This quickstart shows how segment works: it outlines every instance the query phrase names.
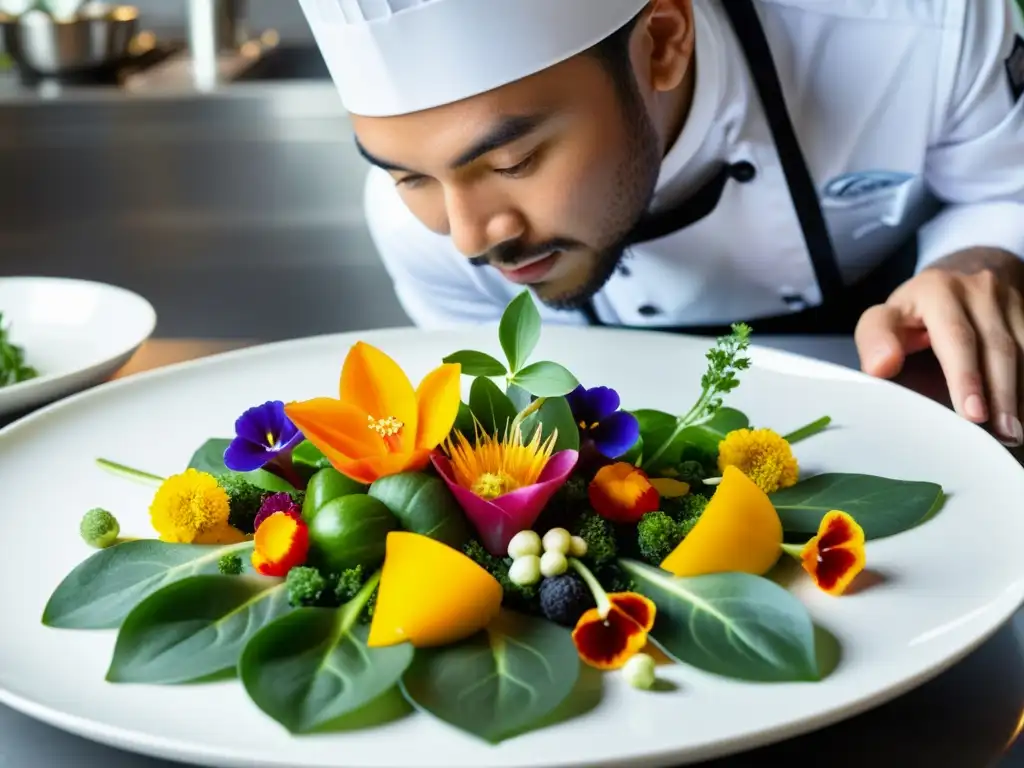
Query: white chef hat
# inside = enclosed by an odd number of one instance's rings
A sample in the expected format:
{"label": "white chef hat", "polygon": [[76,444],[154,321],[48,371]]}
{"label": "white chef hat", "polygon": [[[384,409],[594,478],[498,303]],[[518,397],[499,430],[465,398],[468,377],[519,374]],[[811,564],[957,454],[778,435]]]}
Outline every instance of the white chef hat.
{"label": "white chef hat", "polygon": [[366,116],[390,116],[415,112],[468,98],[534,74],[585,51],[629,22],[650,0],[298,0],[348,112]]}

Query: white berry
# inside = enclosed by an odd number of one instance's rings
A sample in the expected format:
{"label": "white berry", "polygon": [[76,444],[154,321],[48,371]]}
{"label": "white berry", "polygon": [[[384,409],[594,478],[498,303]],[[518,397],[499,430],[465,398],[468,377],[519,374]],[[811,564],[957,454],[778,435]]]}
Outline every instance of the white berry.
{"label": "white berry", "polygon": [[541,579],[541,559],[535,555],[525,555],[514,560],[509,570],[509,577],[512,582],[520,586],[527,586],[535,584]]}
{"label": "white berry", "polygon": [[576,536],[571,537],[570,552],[571,556],[578,558],[582,558],[587,554],[588,546],[585,540],[582,537]]}
{"label": "white berry", "polygon": [[656,666],[654,659],[649,654],[637,653],[627,661],[622,670],[623,674],[630,685],[636,688],[645,690],[649,689],[654,685],[656,678],[655,672]]}
{"label": "white berry", "polygon": [[509,543],[508,548],[508,554],[513,560],[530,555],[540,556],[541,552],[541,540],[539,535],[535,532],[531,530],[524,530],[516,534]]}
{"label": "white berry", "polygon": [[569,532],[563,528],[555,528],[548,531],[543,538],[543,547],[546,552],[556,552],[566,556],[569,552],[572,538]]}
{"label": "white berry", "polygon": [[540,559],[540,570],[544,577],[550,578],[564,574],[568,569],[568,562],[566,557],[563,553],[554,551],[547,551]]}

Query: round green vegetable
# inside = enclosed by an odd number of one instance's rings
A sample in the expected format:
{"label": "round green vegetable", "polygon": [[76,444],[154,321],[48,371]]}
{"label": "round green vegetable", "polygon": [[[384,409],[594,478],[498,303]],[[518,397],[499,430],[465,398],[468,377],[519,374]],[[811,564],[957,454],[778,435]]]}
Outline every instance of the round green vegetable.
{"label": "round green vegetable", "polygon": [[348,477],[332,467],[328,467],[320,470],[314,474],[308,483],[302,509],[302,516],[307,524],[311,523],[323,506],[334,499],[354,494],[366,494],[366,486]]}
{"label": "round green vegetable", "polygon": [[377,480],[369,487],[368,495],[383,503],[399,521],[404,530],[431,538],[459,550],[469,541],[471,534],[467,518],[452,493],[441,479],[418,472],[408,472],[386,476]]}
{"label": "round green vegetable", "polygon": [[369,496],[361,494],[353,494],[332,499],[320,508],[309,526],[309,535],[311,547],[310,557],[326,569],[336,573],[361,565],[366,573],[374,570],[384,559],[387,534],[400,528],[399,522],[383,503]]}
{"label": "round green vegetable", "polygon": [[119,521],[108,511],[98,507],[87,512],[83,517],[80,524],[80,534],[85,542],[90,546],[100,549],[107,548],[115,543],[120,533]]}

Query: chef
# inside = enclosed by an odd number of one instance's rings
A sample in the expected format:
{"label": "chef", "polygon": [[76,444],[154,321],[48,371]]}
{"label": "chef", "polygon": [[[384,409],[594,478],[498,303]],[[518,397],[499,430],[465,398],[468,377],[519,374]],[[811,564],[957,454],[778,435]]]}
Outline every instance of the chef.
{"label": "chef", "polygon": [[955,408],[972,422],[989,424],[1008,446],[1024,443],[1024,81],[1024,14],[1013,0],[436,0],[299,0],[354,126],[359,149],[372,166],[364,196],[370,230],[405,310],[418,326],[437,329],[497,320],[508,302],[527,285],[539,301],[545,321],[717,335],[735,321],[749,322],[755,333],[854,333],[864,371],[880,377],[894,377],[908,354],[931,347],[942,366]]}

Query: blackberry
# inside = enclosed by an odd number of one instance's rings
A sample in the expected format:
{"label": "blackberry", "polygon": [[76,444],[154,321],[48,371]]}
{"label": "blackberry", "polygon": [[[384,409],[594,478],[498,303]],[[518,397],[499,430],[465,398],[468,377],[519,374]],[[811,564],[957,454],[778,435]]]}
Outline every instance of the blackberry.
{"label": "blackberry", "polygon": [[573,575],[566,574],[545,579],[541,582],[539,593],[541,608],[546,618],[551,621],[566,627],[574,627],[585,611],[596,606],[593,596],[583,581]]}

